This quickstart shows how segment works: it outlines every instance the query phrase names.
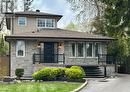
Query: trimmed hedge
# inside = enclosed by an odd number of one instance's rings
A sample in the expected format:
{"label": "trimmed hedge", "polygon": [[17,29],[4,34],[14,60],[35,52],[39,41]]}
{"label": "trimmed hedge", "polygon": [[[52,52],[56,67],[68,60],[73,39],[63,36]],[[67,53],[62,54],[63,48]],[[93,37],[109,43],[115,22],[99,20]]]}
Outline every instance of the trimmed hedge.
{"label": "trimmed hedge", "polygon": [[78,81],[82,80],[84,75],[82,71],[79,69],[75,69],[69,68],[71,69],[66,69],[65,74],[68,81]]}
{"label": "trimmed hedge", "polygon": [[39,80],[47,81],[60,80],[74,81],[78,81],[83,79],[84,75],[83,70],[78,67],[79,68],[74,67],[70,68],[59,68],[45,67],[47,68],[43,68],[42,70],[35,72],[32,76],[36,81]]}
{"label": "trimmed hedge", "polygon": [[82,71],[83,75],[84,76],[85,76],[85,72],[83,68],[79,66],[72,66],[69,68],[74,69],[80,69]]}
{"label": "trimmed hedge", "polygon": [[47,67],[43,69],[34,73],[32,76],[35,80],[45,80],[43,81],[48,80],[59,80],[57,79],[61,80],[64,79],[65,73],[65,69],[63,68],[51,68]]}
{"label": "trimmed hedge", "polygon": [[19,80],[21,76],[22,77],[24,74],[24,69],[20,68],[17,68],[15,71],[15,75],[16,75]]}

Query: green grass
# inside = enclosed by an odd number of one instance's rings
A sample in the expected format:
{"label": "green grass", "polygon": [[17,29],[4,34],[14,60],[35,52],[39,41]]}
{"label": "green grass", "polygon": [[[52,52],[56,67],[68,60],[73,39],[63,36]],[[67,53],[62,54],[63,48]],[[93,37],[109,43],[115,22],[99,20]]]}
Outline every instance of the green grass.
{"label": "green grass", "polygon": [[28,82],[24,83],[10,84],[0,84],[0,92],[69,92],[75,89],[81,85],[83,83],[69,82],[40,82],[42,83],[36,82]]}

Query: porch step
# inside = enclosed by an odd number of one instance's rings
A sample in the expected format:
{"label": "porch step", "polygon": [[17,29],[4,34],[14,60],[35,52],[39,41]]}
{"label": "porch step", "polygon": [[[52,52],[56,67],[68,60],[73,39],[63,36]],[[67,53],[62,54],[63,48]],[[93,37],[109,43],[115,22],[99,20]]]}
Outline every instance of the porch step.
{"label": "porch step", "polygon": [[104,76],[104,75],[101,69],[100,70],[100,66],[84,66],[83,68],[86,74],[86,77],[89,78],[103,78]]}

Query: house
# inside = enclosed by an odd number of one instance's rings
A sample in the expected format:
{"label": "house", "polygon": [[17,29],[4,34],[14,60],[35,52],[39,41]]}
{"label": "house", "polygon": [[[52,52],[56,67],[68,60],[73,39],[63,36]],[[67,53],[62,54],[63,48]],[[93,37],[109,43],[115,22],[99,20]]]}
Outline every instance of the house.
{"label": "house", "polygon": [[[97,70],[100,66],[103,73],[103,69],[100,65],[99,62],[99,54],[102,55],[107,55],[107,44],[113,40],[113,38],[99,35],[90,34],[83,32],[79,32],[66,30],[58,28],[57,27],[57,23],[62,17],[62,15],[58,15],[54,14],[44,13],[38,10],[36,11],[29,11],[21,12],[9,13],[5,13],[6,16],[7,26],[8,29],[12,31],[10,36],[6,36],[6,41],[9,42],[10,46],[10,76],[14,76],[15,74],[15,70],[18,68],[24,68],[25,71],[24,76],[31,76],[33,72],[41,67],[51,66],[54,67],[59,66],[57,67],[62,67],[74,65],[82,66],[86,67],[88,66],[95,67]],[[111,68],[110,67],[106,70],[111,71],[110,73],[111,75],[114,71],[114,65],[110,64]]]}

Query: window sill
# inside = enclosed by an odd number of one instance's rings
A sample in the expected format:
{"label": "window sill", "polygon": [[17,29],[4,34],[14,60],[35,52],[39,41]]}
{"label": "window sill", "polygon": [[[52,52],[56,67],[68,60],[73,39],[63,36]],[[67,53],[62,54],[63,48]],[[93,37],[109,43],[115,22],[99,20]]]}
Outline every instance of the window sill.
{"label": "window sill", "polygon": [[47,28],[50,29],[48,28],[53,29],[57,27],[55,27],[38,27],[36,28],[41,29]]}
{"label": "window sill", "polygon": [[80,58],[78,59],[83,58],[87,58],[85,59],[89,58],[87,59],[93,58],[98,59],[98,57],[68,57],[71,59],[76,59]]}
{"label": "window sill", "polygon": [[74,58],[86,58],[84,57],[68,57],[73,59]]}
{"label": "window sill", "polygon": [[18,58],[24,58],[26,56],[15,56]]}

